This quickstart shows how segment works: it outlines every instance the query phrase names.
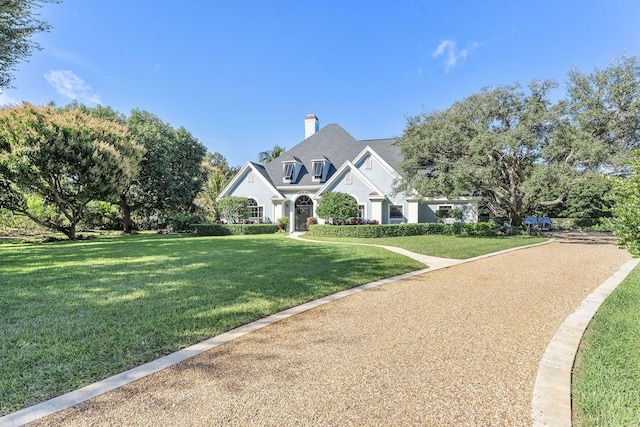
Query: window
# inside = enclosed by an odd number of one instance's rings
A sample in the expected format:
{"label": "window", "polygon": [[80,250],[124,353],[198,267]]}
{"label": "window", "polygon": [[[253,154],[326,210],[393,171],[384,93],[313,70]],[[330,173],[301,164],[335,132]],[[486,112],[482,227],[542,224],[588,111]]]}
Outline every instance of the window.
{"label": "window", "polygon": [[324,166],[322,162],[313,162],[312,166],[313,178],[314,181],[318,181],[322,180],[323,176],[323,172]]}
{"label": "window", "polygon": [[291,180],[293,179],[294,165],[293,163],[285,163],[283,169],[283,178],[287,180]]}
{"label": "window", "polygon": [[253,220],[261,221],[263,217],[263,207],[258,205],[257,201],[255,199],[249,198],[249,217],[252,221]]}
{"label": "window", "polygon": [[352,176],[351,172],[347,172],[345,176],[345,184],[347,185],[351,185],[352,183]]}
{"label": "window", "polygon": [[365,169],[369,170],[372,169],[372,159],[371,157],[367,157],[365,161]]}
{"label": "window", "polygon": [[365,205],[358,205],[358,217],[361,218],[365,218]]}
{"label": "window", "polygon": [[249,171],[247,175],[247,182],[252,183],[254,182],[254,178],[253,171]]}
{"label": "window", "polygon": [[401,205],[391,205],[389,211],[389,213],[390,219],[403,219],[403,206]]}

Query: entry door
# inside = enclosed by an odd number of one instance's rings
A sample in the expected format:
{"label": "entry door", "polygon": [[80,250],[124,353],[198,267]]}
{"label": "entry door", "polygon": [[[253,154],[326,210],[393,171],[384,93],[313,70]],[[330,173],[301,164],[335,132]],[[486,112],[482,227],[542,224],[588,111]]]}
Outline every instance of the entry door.
{"label": "entry door", "polygon": [[307,219],[313,215],[313,203],[311,199],[307,196],[301,196],[296,200],[295,205],[295,231],[308,231],[307,223]]}

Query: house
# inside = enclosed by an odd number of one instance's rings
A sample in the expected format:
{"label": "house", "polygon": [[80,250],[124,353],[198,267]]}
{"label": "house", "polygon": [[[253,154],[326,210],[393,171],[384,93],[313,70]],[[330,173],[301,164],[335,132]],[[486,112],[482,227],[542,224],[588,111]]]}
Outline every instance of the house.
{"label": "house", "polygon": [[[248,197],[250,205],[250,217],[253,222],[274,222],[285,216],[289,218],[289,231],[307,231],[307,218],[314,217],[322,193],[335,191],[349,194],[355,199],[359,207],[359,216],[384,224],[437,222],[436,210],[453,208],[463,210],[463,222],[477,222],[479,197],[469,197],[452,200],[444,198],[423,198],[413,194],[396,194],[393,190],[394,181],[402,179],[398,173],[402,156],[394,138],[371,140],[357,140],[337,124],[330,124],[320,129],[318,118],[312,114],[305,117],[305,139],[279,157],[264,165],[248,161],[218,196],[218,200],[226,196]],[[322,218],[318,218],[319,224],[324,222]]]}

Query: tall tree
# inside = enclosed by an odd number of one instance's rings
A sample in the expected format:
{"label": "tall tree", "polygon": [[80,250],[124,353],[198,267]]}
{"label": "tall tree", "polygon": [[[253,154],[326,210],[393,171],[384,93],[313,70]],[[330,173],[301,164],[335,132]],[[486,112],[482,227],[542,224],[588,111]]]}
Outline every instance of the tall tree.
{"label": "tall tree", "polygon": [[284,153],[286,150],[285,148],[278,145],[275,145],[271,150],[260,152],[257,157],[257,161],[260,163],[265,164],[270,162]]}
{"label": "tall tree", "polygon": [[1,0],[0,5],[0,92],[5,88],[9,88],[13,79],[13,73],[18,63],[24,61],[31,53],[33,49],[39,49],[39,45],[30,38],[34,33],[50,31],[51,25],[37,17],[36,8],[45,3],[58,3],[60,0]]}
{"label": "tall tree", "polygon": [[548,80],[532,81],[527,94],[517,85],[486,89],[454,104],[446,110],[423,114],[410,118],[399,143],[405,159],[401,167],[403,179],[396,188],[400,191],[416,191],[423,196],[463,196],[479,193],[490,200],[516,224],[527,214],[562,202],[573,187],[595,172],[611,174],[625,171],[624,162],[640,144],[640,68],[636,57],[616,59],[608,68],[585,75],[576,70],[570,72],[567,98],[552,106],[548,93],[556,84]]}
{"label": "tall tree", "polygon": [[[87,204],[95,200],[106,200],[116,197],[136,174],[144,149],[136,144],[126,128],[116,123],[91,117],[78,110],[62,111],[49,107],[37,107],[27,104],[17,107],[0,109],[0,202],[0,206],[27,217],[41,225],[62,232],[70,239],[76,239],[76,226],[83,217]],[[29,198],[30,194],[38,194],[51,209],[40,209],[36,211],[30,208]]]}
{"label": "tall tree", "polygon": [[551,136],[557,120],[550,106],[548,91],[556,85],[548,80],[531,82],[528,94],[522,91],[519,85],[507,86],[484,90],[452,105],[448,110],[423,114],[409,119],[408,124],[399,142],[405,160],[401,166],[404,179],[398,188],[405,191],[416,191],[421,195],[431,197],[444,195],[450,197],[467,196],[479,191],[486,197],[495,201],[496,205],[507,214],[513,223],[519,222],[528,211],[540,204],[557,202],[542,200],[545,186],[561,187],[570,176],[560,162],[552,168],[542,164],[543,152],[552,142]]}
{"label": "tall tree", "polygon": [[176,130],[151,113],[139,110],[132,110],[126,125],[138,143],[145,147],[146,153],[140,164],[140,172],[135,179],[131,180],[116,202],[123,211],[123,231],[132,232],[132,213],[142,208],[161,211],[172,210],[189,210],[204,181],[204,175],[201,164],[206,151],[205,147],[183,127]]}
{"label": "tall tree", "polygon": [[206,175],[206,179],[199,194],[197,196],[194,202],[203,212],[208,219],[216,221],[220,219],[220,213],[216,199],[227,184],[240,169],[237,167],[230,167],[227,161],[222,154],[216,152],[214,153],[207,153],[202,163],[202,167]]}
{"label": "tall tree", "polygon": [[[640,148],[640,58],[620,56],[603,69],[596,69],[590,74],[585,74],[576,68],[569,73],[568,98],[561,105],[566,118],[572,122],[572,139],[587,143],[580,145],[591,147],[589,155],[585,156],[586,166],[598,166],[600,170],[608,174],[624,173],[635,150]],[[578,156],[585,153],[577,152]]]}

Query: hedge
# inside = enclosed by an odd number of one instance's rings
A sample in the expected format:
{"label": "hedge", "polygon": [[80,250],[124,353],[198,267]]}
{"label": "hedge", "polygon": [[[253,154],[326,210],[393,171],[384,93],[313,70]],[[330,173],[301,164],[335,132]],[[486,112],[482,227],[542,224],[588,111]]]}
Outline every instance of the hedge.
{"label": "hedge", "polygon": [[493,223],[456,223],[452,224],[436,223],[421,223],[417,224],[387,224],[347,226],[329,225],[310,225],[309,234],[313,236],[338,237],[363,238],[372,238],[393,237],[423,235],[449,235],[472,236],[493,236],[497,235],[498,227]]}
{"label": "hedge", "polygon": [[212,224],[198,224],[192,225],[191,229],[193,234],[201,236],[213,236],[238,235],[275,234],[278,230],[277,224],[220,224],[214,223]]}

